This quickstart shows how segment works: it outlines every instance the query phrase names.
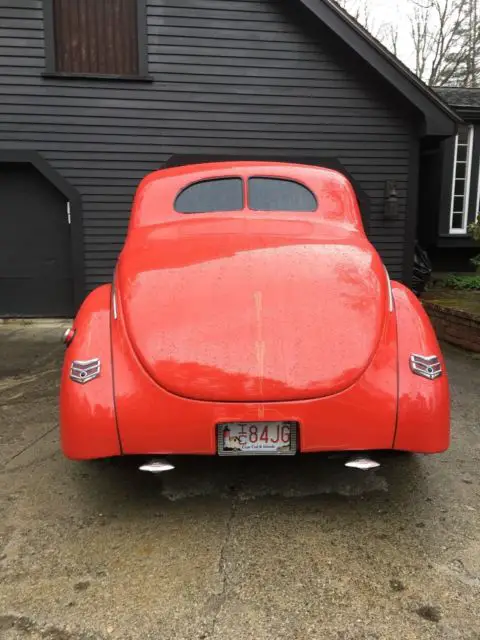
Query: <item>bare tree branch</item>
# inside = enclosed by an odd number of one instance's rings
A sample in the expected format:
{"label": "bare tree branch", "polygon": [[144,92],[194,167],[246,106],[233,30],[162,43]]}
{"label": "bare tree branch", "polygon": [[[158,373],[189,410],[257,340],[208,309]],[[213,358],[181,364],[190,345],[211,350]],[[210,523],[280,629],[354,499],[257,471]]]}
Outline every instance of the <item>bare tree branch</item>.
{"label": "bare tree branch", "polygon": [[398,53],[399,49],[398,50],[399,40],[399,33],[398,26],[391,24],[389,24],[386,46],[391,50],[394,55],[398,57]]}
{"label": "bare tree branch", "polygon": [[[355,0],[335,0],[339,6],[340,6],[352,16],[356,20],[359,22],[361,21],[362,10],[362,6],[359,2],[355,2]],[[363,6],[365,7],[365,3]]]}
{"label": "bare tree branch", "polygon": [[430,48],[431,44],[428,35],[428,26],[430,15],[430,7],[415,5],[410,23],[410,28],[415,54],[415,71],[421,78],[425,76],[427,62],[431,53]]}
{"label": "bare tree branch", "polygon": [[[414,69],[418,76],[431,86],[457,85],[475,87],[480,86],[480,9],[479,0],[400,0],[403,13],[409,16],[410,26],[409,32],[414,58]],[[396,55],[399,55],[400,39],[398,26],[391,20],[378,25],[369,0],[336,0],[337,3]],[[402,40],[402,53],[405,53],[405,42]],[[407,63],[412,64],[411,56]]]}
{"label": "bare tree branch", "polygon": [[[380,41],[390,48],[388,43],[392,41],[393,29],[391,33],[389,29],[392,25],[385,23],[378,24],[371,9],[371,4],[370,0],[335,0],[336,3],[346,11],[371,34]],[[398,46],[398,35],[394,39]]]}
{"label": "bare tree branch", "polygon": [[431,86],[460,82],[461,71],[471,78],[472,74],[469,70],[477,65],[473,64],[476,59],[472,42],[473,34],[479,30],[478,23],[478,13],[476,9],[477,0],[409,0],[413,6],[411,17],[411,35],[415,56],[415,72]]}
{"label": "bare tree branch", "polygon": [[398,25],[391,23],[384,23],[378,31],[376,36],[380,42],[384,44],[394,55],[398,57],[399,47],[399,30]]}

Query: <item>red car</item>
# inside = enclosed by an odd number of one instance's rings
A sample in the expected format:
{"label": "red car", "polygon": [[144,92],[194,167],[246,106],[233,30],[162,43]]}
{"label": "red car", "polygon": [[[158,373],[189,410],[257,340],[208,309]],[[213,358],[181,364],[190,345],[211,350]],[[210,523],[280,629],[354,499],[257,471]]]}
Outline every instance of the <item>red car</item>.
{"label": "red car", "polygon": [[[67,345],[61,383],[61,438],[64,455],[77,460],[136,454],[148,456],[203,455],[290,455],[320,451],[369,452],[388,449],[426,453],[442,452],[449,447],[449,392],[444,363],[432,326],[418,299],[402,284],[391,281],[378,254],[366,238],[354,189],[341,173],[323,168],[293,164],[254,162],[222,162],[159,170],[146,177],[137,188],[125,246],[118,260],[112,285],[101,286],[88,295],[64,341]],[[156,460],[144,469],[161,470],[174,467],[170,462]]]}

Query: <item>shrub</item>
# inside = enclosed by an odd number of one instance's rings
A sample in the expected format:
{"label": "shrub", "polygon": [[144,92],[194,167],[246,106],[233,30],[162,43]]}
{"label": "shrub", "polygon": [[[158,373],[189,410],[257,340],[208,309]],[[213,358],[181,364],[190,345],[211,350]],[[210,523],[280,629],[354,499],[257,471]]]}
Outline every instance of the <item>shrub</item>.
{"label": "shrub", "polygon": [[480,275],[461,275],[449,274],[443,283],[446,287],[458,290],[480,291]]}
{"label": "shrub", "polygon": [[475,240],[480,243],[480,213],[479,213],[475,221],[468,226],[468,230],[471,234],[474,240]]}
{"label": "shrub", "polygon": [[[480,242],[480,212],[475,221],[468,226],[468,230],[471,234],[475,241]],[[480,271],[480,254],[470,259],[472,264],[476,267],[477,271]]]}

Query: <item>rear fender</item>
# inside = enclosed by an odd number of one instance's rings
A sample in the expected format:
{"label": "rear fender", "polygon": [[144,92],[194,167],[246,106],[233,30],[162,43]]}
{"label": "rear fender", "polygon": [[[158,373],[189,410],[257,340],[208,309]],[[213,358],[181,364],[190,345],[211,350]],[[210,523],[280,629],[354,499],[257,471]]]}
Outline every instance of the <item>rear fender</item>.
{"label": "rear fender", "polygon": [[[66,350],[62,373],[60,395],[60,429],[62,450],[67,457],[73,459],[86,459],[101,458],[121,455],[121,450],[116,421],[112,373],[112,360],[110,330],[111,285],[104,285],[91,292],[82,305],[74,322],[75,334],[73,340]],[[95,358],[100,359],[100,376],[83,384],[73,381],[70,376],[72,362],[90,360]]]}
{"label": "rear fender", "polygon": [[[422,453],[438,453],[447,450],[450,440],[450,407],[449,386],[443,357],[432,325],[418,298],[407,288],[399,283],[393,281],[392,286],[397,317],[399,374],[399,393],[397,426],[394,444],[394,449]],[[410,368],[410,358],[411,354],[439,356],[444,374],[435,380],[429,380],[413,373]]]}

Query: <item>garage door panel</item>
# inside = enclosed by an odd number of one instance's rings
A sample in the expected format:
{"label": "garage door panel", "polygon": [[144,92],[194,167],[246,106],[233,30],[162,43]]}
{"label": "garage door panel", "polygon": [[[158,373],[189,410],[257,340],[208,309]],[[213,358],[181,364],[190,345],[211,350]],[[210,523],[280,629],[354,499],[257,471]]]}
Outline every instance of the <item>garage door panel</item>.
{"label": "garage door panel", "polygon": [[11,163],[0,163],[0,316],[59,317],[73,315],[73,277],[70,230],[67,214],[67,202],[64,196],[42,175],[31,164]]}
{"label": "garage door panel", "polygon": [[65,309],[65,301],[70,299],[73,307],[72,288],[72,279],[56,279],[53,286],[51,281],[46,282],[43,277],[35,278],[27,278],[20,278],[0,279],[0,317],[66,317],[70,315]]}
{"label": "garage door panel", "polygon": [[10,261],[4,260],[2,255],[2,260],[0,260],[0,278],[37,278],[42,277],[54,280],[58,279],[71,278],[71,269],[60,269],[58,262],[53,258],[41,258],[33,260],[31,255],[25,262],[20,262],[16,255]]}

